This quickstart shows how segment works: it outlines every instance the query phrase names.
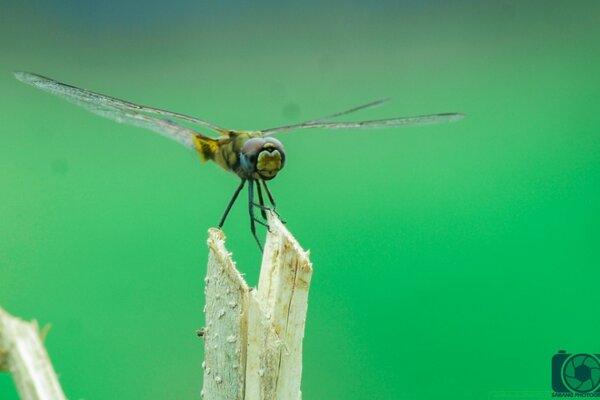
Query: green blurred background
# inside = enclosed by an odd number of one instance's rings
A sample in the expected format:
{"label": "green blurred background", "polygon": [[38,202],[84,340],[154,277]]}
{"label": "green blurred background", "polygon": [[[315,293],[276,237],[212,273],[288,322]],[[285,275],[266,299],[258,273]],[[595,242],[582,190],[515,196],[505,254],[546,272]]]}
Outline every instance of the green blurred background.
{"label": "green blurred background", "polygon": [[[600,353],[596,313],[600,272],[600,109],[600,2],[499,1],[275,2],[236,2],[26,1],[0,3],[0,305],[17,316],[53,324],[46,343],[66,394],[72,399],[198,399],[201,386],[202,341],[194,334],[203,324],[203,279],[207,257],[206,230],[216,224],[238,180],[213,165],[201,165],[194,154],[152,132],[108,121],[13,79],[11,70],[31,71],[120,98],[194,115],[231,128],[256,129],[298,122],[386,96],[394,98],[390,104],[354,116],[363,119],[455,111],[469,114],[463,122],[444,125],[371,131],[306,131],[281,134],[289,158],[286,167],[270,186],[290,230],[311,253],[314,269],[304,347],[303,399],[477,399],[531,396],[550,397],[550,358],[557,351]],[[251,284],[257,283],[260,255],[249,232],[245,205],[237,203],[225,226],[229,248]],[[10,376],[0,374],[0,400],[17,399]]]}

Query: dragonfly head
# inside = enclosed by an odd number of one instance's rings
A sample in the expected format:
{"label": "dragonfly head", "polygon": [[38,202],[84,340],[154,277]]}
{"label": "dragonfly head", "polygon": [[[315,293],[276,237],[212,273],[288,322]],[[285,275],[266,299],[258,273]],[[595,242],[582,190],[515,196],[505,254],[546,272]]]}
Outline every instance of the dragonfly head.
{"label": "dragonfly head", "polygon": [[285,153],[282,143],[276,139],[269,137],[256,137],[248,140],[243,145],[240,155],[240,163],[244,172],[250,176],[257,179],[272,180],[283,167],[285,162]]}

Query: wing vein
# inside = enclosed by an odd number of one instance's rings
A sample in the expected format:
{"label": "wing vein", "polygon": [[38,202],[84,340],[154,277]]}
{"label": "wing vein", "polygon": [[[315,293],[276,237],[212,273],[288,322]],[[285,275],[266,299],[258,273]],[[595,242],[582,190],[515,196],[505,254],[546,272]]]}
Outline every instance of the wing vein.
{"label": "wing vein", "polygon": [[130,102],[72,86],[36,74],[25,72],[15,72],[15,76],[18,80],[61,97],[94,113],[115,121],[149,129],[159,133],[180,143],[189,148],[195,149],[194,136],[207,137],[200,133],[163,116],[168,116],[182,119],[211,129],[221,133],[225,129],[200,119],[164,110],[140,105]]}

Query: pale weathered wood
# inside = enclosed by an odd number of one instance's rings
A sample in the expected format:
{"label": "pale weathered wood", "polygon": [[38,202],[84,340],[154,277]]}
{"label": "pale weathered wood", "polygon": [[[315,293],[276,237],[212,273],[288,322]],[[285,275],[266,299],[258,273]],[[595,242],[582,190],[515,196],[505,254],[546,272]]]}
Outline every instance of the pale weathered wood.
{"label": "pale weathered wood", "polygon": [[297,242],[276,217],[272,213],[269,217],[270,232],[268,235],[260,274],[258,290],[250,297],[248,363],[249,367],[246,374],[247,399],[274,400],[299,399],[302,367],[302,345],[307,307],[308,293],[312,272],[312,267],[307,253],[302,250]]}
{"label": "pale weathered wood", "polygon": [[249,288],[235,267],[230,254],[224,246],[225,236],[219,229],[209,229],[208,245],[210,250],[205,283],[205,294],[206,298],[205,313],[205,327],[203,331],[203,336],[205,343],[205,359],[203,363],[204,375],[202,397],[208,400],[243,400],[246,360],[247,332],[247,309]]}
{"label": "pale weathered wood", "polygon": [[[262,262],[258,289],[250,290],[235,267],[224,245],[224,234],[216,229],[209,230],[209,243],[210,251],[206,287],[206,311],[204,380],[203,395],[206,400],[237,399],[250,400],[301,400],[302,345],[307,307],[308,292],[312,273],[312,266],[308,258],[308,252],[304,252],[289,232],[273,213],[269,213],[269,231]],[[226,304],[236,304],[235,310],[228,310]],[[223,341],[223,336],[232,339]]]}
{"label": "pale weathered wood", "polygon": [[20,398],[24,400],[62,400],[66,399],[53,368],[46,350],[42,342],[42,337],[36,322],[27,322],[12,316],[0,307],[0,369],[5,370],[12,374]]}

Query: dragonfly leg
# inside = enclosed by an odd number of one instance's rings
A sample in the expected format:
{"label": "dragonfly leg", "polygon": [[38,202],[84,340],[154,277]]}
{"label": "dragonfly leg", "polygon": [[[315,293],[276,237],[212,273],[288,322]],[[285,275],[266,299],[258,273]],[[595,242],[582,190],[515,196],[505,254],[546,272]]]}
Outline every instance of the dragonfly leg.
{"label": "dragonfly leg", "polygon": [[272,208],[264,205],[259,204],[254,202],[253,205],[257,208],[266,211],[272,210]]}
{"label": "dragonfly leg", "polygon": [[262,185],[263,185],[269,199],[269,200],[273,207],[273,210],[277,209],[276,208],[276,204],[274,199],[272,195],[267,186],[266,181],[262,180],[261,181]]}
{"label": "dragonfly leg", "polygon": [[268,197],[270,202],[272,206],[272,210],[279,218],[283,224],[287,223],[283,220],[282,220],[280,215],[276,210],[276,204],[274,199],[272,195],[267,186],[266,181],[262,180],[261,179],[262,185],[263,185]]}
{"label": "dragonfly leg", "polygon": [[[275,211],[268,207],[263,204],[258,204],[253,202],[252,205],[253,206],[260,209],[262,215],[265,220],[267,220],[266,213],[266,211]],[[267,228],[268,231],[271,232],[270,227],[267,222],[265,222],[262,220],[258,218],[254,217],[254,221]],[[257,187],[259,187],[258,185],[257,183]]]}
{"label": "dragonfly leg", "polygon": [[249,195],[249,207],[250,223],[251,231],[259,247],[261,252],[263,252],[263,248],[258,237],[256,233],[256,228],[255,224],[256,220],[254,213],[254,180],[249,178],[249,191],[248,189]]}
{"label": "dragonfly leg", "polygon": [[254,218],[254,221],[259,224],[267,228],[268,231],[271,232],[270,229],[269,225],[258,218]]}
{"label": "dragonfly leg", "polygon": [[259,202],[259,205],[254,204],[260,208],[261,216],[266,220],[267,220],[266,209],[264,202],[262,191],[261,187],[260,182],[257,182],[257,185],[256,185]]}
{"label": "dragonfly leg", "polygon": [[221,229],[224,224],[225,220],[240,192],[243,188],[246,182],[246,179],[242,179],[240,184],[234,193],[228,204],[226,209],[218,225],[218,228]]}

